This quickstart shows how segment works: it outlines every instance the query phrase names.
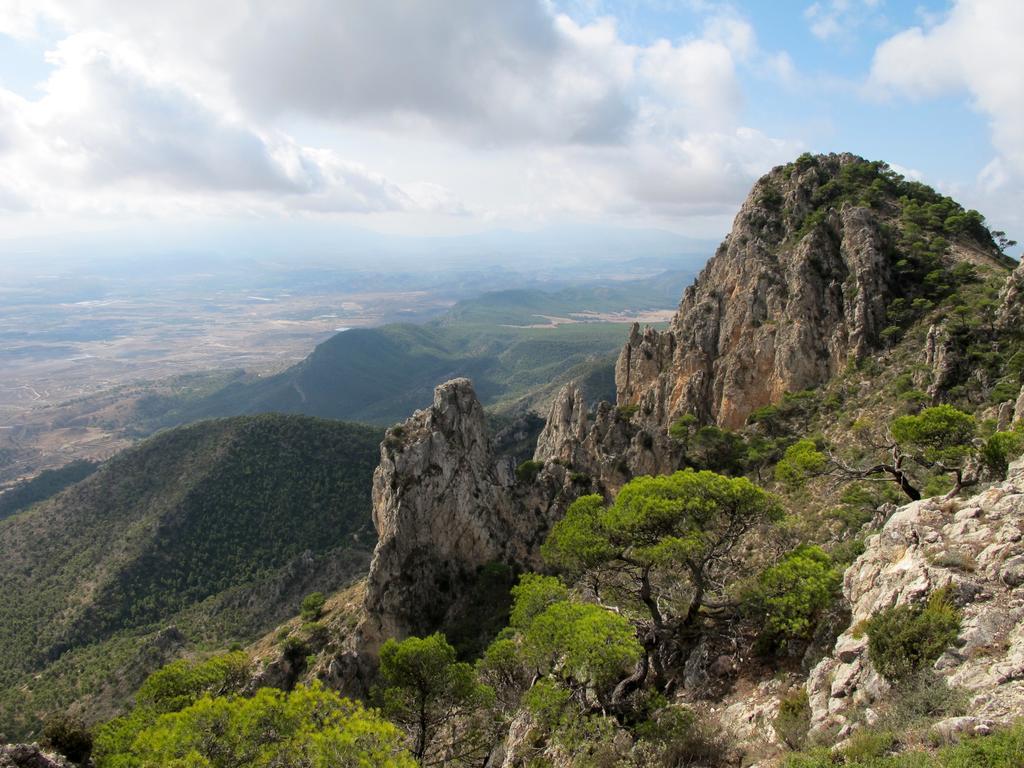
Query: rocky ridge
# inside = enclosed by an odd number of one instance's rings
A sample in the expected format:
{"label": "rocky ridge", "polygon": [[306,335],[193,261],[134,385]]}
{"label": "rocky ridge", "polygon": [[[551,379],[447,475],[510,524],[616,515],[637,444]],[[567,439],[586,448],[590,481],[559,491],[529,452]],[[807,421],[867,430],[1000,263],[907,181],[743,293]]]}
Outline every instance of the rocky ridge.
{"label": "rocky ridge", "polygon": [[544,463],[549,471],[553,464],[567,466],[592,478],[599,489],[607,493],[616,489],[633,476],[647,474],[652,475],[669,473],[678,468],[679,452],[664,430],[645,429],[631,420],[628,414],[606,402],[599,403],[593,413],[589,412],[580,389],[573,384],[568,384],[560,391],[553,401],[543,430],[538,439],[533,460]]}
{"label": "rocky ridge", "polygon": [[0,745],[0,768],[70,768],[74,764],[57,754],[45,751],[37,744],[18,744]]}
{"label": "rocky ridge", "polygon": [[1009,277],[1000,298],[1000,307],[998,313],[998,323],[1003,328],[1020,332],[1024,329],[1024,262],[1021,262]]}
{"label": "rocky ridge", "polygon": [[[757,182],[736,217],[732,231],[685,295],[668,330],[633,327],[616,365],[617,405],[601,403],[592,411],[578,386],[569,383],[554,398],[534,453],[535,470],[528,479],[517,479],[510,461],[497,458],[486,432],[483,412],[468,380],[457,380],[438,386],[433,404],[387,434],[374,480],[374,518],[380,538],[369,577],[362,645],[372,652],[383,637],[433,630],[443,625],[458,593],[487,562],[502,562],[521,569],[536,565],[538,547],[550,524],[578,494],[595,491],[610,496],[632,476],[669,473],[680,467],[680,448],[669,436],[669,426],[683,414],[694,414],[699,423],[738,427],[754,409],[778,401],[784,393],[822,385],[853,361],[878,347],[890,302],[900,290],[892,239],[900,207],[890,198],[867,206],[858,199],[822,206],[841,179],[874,166],[851,154],[807,157],[772,170]],[[994,246],[966,234],[950,244],[952,262],[999,263]],[[945,368],[953,369],[941,326],[929,335],[930,388],[941,387]]]}
{"label": "rocky ridge", "polygon": [[373,477],[373,515],[379,538],[368,577],[364,619],[358,631],[360,652],[373,655],[383,639],[431,632],[447,624],[449,610],[486,564],[501,563],[520,569],[538,566],[538,550],[548,527],[574,495],[567,470],[554,464],[531,483],[517,485],[512,460],[496,457],[488,435],[484,412],[468,379],[456,379],[437,386],[431,407],[417,412],[403,424],[389,430],[381,447],[381,461]]}
{"label": "rocky ridge", "polygon": [[[699,421],[736,429],[754,409],[779,401],[783,394],[825,384],[851,360],[860,358],[879,346],[881,331],[888,325],[887,307],[899,293],[899,277],[890,242],[897,210],[892,203],[869,207],[854,202],[815,211],[816,202],[846,169],[865,162],[850,154],[821,156],[773,170],[757,182],[735,219],[732,230],[692,286],[688,287],[669,329],[662,332],[635,327],[615,366],[618,406],[636,406],[645,424],[666,426],[685,413],[693,413]],[[989,245],[964,237],[950,250],[953,260],[990,264],[998,257]]]}

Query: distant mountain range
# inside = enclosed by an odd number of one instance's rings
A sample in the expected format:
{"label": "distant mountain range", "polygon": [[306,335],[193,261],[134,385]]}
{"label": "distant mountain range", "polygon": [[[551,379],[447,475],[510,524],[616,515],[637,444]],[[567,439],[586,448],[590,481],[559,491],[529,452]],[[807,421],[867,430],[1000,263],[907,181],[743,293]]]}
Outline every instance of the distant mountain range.
{"label": "distant mountain range", "polygon": [[420,325],[395,324],[372,328],[356,328],[336,335],[317,346],[307,359],[277,375],[231,385],[206,397],[169,410],[158,422],[169,425],[218,416],[266,412],[295,413],[384,425],[396,422],[429,403],[436,384],[461,375],[472,378],[484,403],[504,411],[543,407],[559,385],[571,378],[582,380],[591,399],[611,399],[615,394],[611,367],[630,330],[625,318],[671,307],[693,274],[677,270],[641,280],[599,283],[550,292],[534,289],[493,292],[456,304],[443,318]]}

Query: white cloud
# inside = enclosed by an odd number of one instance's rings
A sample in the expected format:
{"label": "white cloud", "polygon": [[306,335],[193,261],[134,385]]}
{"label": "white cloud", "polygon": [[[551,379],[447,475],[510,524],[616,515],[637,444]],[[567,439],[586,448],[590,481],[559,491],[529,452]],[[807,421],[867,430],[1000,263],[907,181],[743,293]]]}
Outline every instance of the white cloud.
{"label": "white cloud", "polygon": [[804,16],[813,35],[823,41],[833,42],[837,41],[846,42],[866,23],[879,17],[882,4],[881,0],[818,0],[805,8]]}
{"label": "white cloud", "polygon": [[37,22],[40,12],[40,4],[31,0],[0,0],[0,34],[15,38],[26,39],[35,36],[37,29]]}
{"label": "white cloud", "polygon": [[[757,66],[783,82],[795,74],[787,55],[762,52],[751,25],[730,9],[711,5],[698,35],[641,46],[623,42],[614,19],[604,15],[584,24],[554,12],[547,0],[449,0],[443,3],[346,0],[237,0],[122,3],[118,0],[37,0],[35,10],[65,33],[49,56],[54,69],[38,100],[0,94],[16,106],[17,133],[0,117],[0,171],[29,180],[29,199],[44,205],[109,210],[229,209],[332,212],[418,211],[503,220],[548,210],[666,217],[690,210],[728,211],[737,204],[751,181],[794,147],[744,127],[739,67]],[[18,28],[35,28],[25,0],[18,0]],[[449,166],[418,156],[422,151],[447,158]],[[304,140],[296,126],[312,126],[313,140]]]}
{"label": "white cloud", "polygon": [[943,22],[929,29],[911,28],[884,42],[876,51],[871,72],[872,84],[915,98],[933,96],[948,92],[964,91],[970,94],[974,106],[990,118],[993,144],[1004,159],[1017,173],[1024,174],[1024,47],[1020,43],[1020,33],[1024,28],[1024,4],[1015,0],[959,0]]}
{"label": "white cloud", "polygon": [[81,32],[64,39],[47,57],[55,69],[43,87],[44,95],[34,102],[0,89],[0,167],[25,187],[18,199],[34,199],[49,208],[63,201],[68,208],[81,208],[94,199],[98,208],[108,208],[116,197],[136,197],[129,207],[143,204],[146,196],[157,198],[182,196],[228,196],[217,204],[224,205],[233,194],[248,194],[254,200],[278,198],[294,209],[339,212],[367,212],[418,208],[416,196],[356,163],[344,161],[331,151],[301,146],[281,132],[258,130],[151,71],[138,51],[103,33]]}

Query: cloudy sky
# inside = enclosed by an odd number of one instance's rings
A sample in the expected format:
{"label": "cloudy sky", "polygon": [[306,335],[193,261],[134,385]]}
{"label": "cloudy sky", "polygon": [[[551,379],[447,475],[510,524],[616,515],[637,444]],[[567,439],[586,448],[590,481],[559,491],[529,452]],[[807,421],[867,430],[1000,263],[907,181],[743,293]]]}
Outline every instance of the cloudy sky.
{"label": "cloudy sky", "polygon": [[399,234],[434,235],[598,222],[603,226],[660,228],[698,237],[721,237],[754,178],[804,151],[853,151],[921,178],[984,212],[993,225],[1024,241],[1024,4],[1019,0],[777,0],[773,2],[716,2],[712,0],[127,0],[0,0],[0,240],[136,227],[186,227],[207,222],[334,222]]}

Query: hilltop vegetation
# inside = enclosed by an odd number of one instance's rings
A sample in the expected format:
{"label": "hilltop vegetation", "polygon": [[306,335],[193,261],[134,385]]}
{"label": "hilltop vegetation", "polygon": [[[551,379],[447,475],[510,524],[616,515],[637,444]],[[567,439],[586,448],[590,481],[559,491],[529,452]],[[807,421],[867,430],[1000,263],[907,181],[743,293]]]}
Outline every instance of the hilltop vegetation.
{"label": "hilltop vegetation", "polygon": [[165,432],[115,457],[89,478],[47,500],[0,522],[0,589],[6,597],[0,606],[0,731],[17,734],[35,726],[37,717],[55,706],[68,704],[86,679],[116,681],[120,662],[136,663],[134,684],[153,662],[195,644],[215,647],[252,638],[294,611],[303,593],[315,587],[335,589],[363,570],[376,538],[370,520],[370,476],[376,463],[380,435],[375,429],[308,418],[269,415],[212,421]]}

